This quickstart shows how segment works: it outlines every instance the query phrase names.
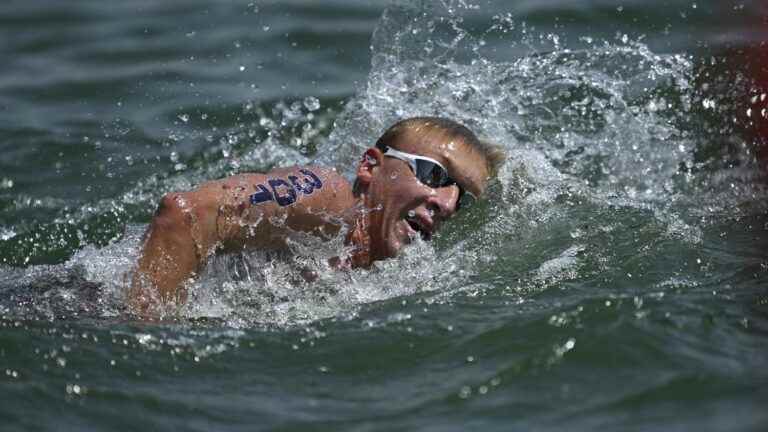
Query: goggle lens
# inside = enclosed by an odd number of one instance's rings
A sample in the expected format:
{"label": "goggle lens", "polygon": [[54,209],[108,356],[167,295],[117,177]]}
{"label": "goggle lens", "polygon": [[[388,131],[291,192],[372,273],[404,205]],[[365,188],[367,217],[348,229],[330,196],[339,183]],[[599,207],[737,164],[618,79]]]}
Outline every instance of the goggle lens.
{"label": "goggle lens", "polygon": [[415,163],[416,168],[414,173],[419,180],[424,184],[430,187],[435,188],[443,187],[455,183],[448,175],[448,173],[440,166],[430,161],[416,158]]}
{"label": "goggle lens", "polygon": [[389,147],[384,151],[384,155],[396,158],[404,161],[408,163],[417,179],[423,184],[432,188],[440,188],[456,184],[459,189],[459,196],[457,200],[456,207],[457,212],[461,208],[466,207],[474,203],[475,199],[474,195],[465,191],[456,181],[449,176],[447,171],[441,164],[429,158],[404,152]]}

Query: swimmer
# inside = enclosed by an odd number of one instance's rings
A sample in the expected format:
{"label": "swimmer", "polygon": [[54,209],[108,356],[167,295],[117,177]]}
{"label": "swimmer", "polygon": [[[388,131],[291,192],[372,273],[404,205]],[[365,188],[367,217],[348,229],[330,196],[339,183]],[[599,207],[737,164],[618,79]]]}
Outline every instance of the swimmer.
{"label": "swimmer", "polygon": [[253,173],[237,175],[204,183],[192,191],[171,193],[164,196],[143,238],[142,248],[128,293],[129,306],[134,313],[144,317],[156,315],[158,306],[186,302],[185,282],[196,276],[213,254],[241,251],[247,248],[266,250],[286,250],[289,233],[299,231],[325,238],[334,237],[346,226],[345,243],[351,247],[351,253],[331,260],[330,265],[340,269],[357,267],[368,268],[375,261],[396,256],[400,250],[418,236],[429,241],[443,221],[454,215],[469,198],[482,196],[488,183],[504,160],[504,152],[498,147],[480,140],[466,127],[451,120],[435,117],[417,117],[400,121],[392,126],[361,156],[353,186],[333,169],[317,166],[279,168],[264,174]]}

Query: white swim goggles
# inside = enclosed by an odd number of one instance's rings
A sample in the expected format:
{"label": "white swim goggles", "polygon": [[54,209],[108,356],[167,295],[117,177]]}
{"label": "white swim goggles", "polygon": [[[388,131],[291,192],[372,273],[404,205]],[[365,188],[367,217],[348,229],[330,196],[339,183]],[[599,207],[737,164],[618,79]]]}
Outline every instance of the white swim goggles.
{"label": "white swim goggles", "polygon": [[476,199],[472,194],[466,191],[460,184],[450,177],[446,168],[437,161],[431,158],[419,155],[403,152],[387,146],[382,154],[407,162],[417,179],[423,184],[433,189],[455,185],[459,188],[459,194],[456,205],[456,210],[463,206],[470,204]]}

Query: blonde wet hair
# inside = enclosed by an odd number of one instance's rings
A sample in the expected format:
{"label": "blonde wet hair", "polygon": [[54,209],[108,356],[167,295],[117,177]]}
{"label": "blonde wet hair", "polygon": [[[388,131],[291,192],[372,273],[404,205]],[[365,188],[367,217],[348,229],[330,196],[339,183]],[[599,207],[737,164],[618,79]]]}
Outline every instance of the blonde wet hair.
{"label": "blonde wet hair", "polygon": [[397,149],[396,143],[406,136],[413,138],[419,138],[433,144],[443,143],[451,141],[459,143],[482,156],[486,163],[486,167],[490,177],[494,177],[506,158],[506,153],[502,147],[477,137],[469,128],[455,121],[441,117],[413,117],[400,121],[389,127],[374,145],[383,152],[388,146]]}

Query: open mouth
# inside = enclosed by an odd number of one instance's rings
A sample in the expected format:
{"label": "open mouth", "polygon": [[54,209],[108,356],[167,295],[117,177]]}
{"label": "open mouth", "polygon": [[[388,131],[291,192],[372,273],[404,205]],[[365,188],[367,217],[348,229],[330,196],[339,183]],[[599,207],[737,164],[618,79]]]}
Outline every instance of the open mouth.
{"label": "open mouth", "polygon": [[425,241],[429,241],[432,239],[432,235],[431,231],[426,228],[415,218],[406,218],[406,222],[413,232],[409,234],[413,236],[418,235]]}

